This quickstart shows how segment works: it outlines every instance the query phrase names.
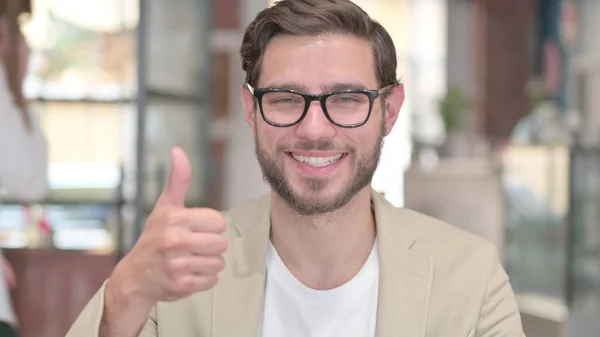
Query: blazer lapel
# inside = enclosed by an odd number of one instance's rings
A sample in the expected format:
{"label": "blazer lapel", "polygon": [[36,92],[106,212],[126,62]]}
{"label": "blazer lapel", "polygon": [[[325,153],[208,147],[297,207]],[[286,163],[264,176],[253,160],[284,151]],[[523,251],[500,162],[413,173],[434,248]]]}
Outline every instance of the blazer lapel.
{"label": "blazer lapel", "polygon": [[225,257],[227,265],[219,277],[219,283],[214,287],[212,337],[257,337],[264,295],[267,252],[270,228],[270,197],[266,196],[248,204],[242,208],[227,214],[230,230],[234,230],[228,251],[229,257]]}
{"label": "blazer lapel", "polygon": [[433,279],[433,262],[431,257],[421,255],[411,250],[412,246],[417,239],[415,228],[418,224],[409,213],[391,206],[379,193],[373,192],[373,203],[377,227],[380,264],[379,302],[378,309],[377,337],[390,337],[394,336],[419,337],[425,337],[428,310]]}
{"label": "blazer lapel", "polygon": [[[377,227],[380,264],[380,274],[377,337],[407,336],[424,337],[425,333],[430,295],[433,278],[433,262],[431,258],[410,250],[417,237],[414,226],[418,226],[418,219],[412,219],[411,213],[397,209],[391,205],[378,193],[374,192],[372,197]],[[226,269],[221,273],[219,282],[214,289],[213,304],[212,337],[257,337],[259,328],[264,295],[266,264],[270,227],[270,198],[268,195],[228,214],[230,230],[234,231],[229,248]]]}

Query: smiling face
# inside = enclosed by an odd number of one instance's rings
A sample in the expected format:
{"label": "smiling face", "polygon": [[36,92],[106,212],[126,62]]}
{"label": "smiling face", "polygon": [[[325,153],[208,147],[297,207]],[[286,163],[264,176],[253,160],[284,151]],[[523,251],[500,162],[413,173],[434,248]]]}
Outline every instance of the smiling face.
{"label": "smiling face", "polygon": [[[254,132],[257,157],[265,179],[279,196],[293,209],[303,215],[319,214],[333,211],[345,205],[359,192],[369,185],[379,159],[383,138],[391,129],[396,119],[403,100],[402,86],[391,89],[383,110],[382,96],[375,100],[368,123],[356,128],[343,128],[335,125],[327,119],[319,102],[313,100],[302,122],[289,127],[278,127],[267,124],[262,118],[254,97],[247,88],[242,91],[247,120]],[[284,35],[273,38],[268,45],[262,58],[262,68],[256,88],[279,88],[292,89],[311,94],[318,94],[345,89],[380,89],[375,73],[375,68],[370,42],[349,35],[326,34],[317,36],[296,36]]]}

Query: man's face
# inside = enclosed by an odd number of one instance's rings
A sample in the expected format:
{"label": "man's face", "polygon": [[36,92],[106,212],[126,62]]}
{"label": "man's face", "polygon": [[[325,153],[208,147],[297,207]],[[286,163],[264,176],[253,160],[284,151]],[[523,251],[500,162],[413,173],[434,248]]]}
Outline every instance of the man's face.
{"label": "man's face", "polygon": [[[246,88],[243,95],[247,120],[254,132],[257,157],[265,179],[282,199],[301,215],[312,215],[333,211],[343,206],[369,184],[377,165],[384,136],[390,131],[397,117],[403,98],[402,89],[394,88],[385,104],[381,96],[375,100],[369,120],[365,125],[357,128],[343,128],[335,125],[327,119],[319,102],[313,101],[304,119],[298,124],[288,127],[277,127],[267,124],[262,118],[252,95]],[[278,36],[269,43],[262,61],[262,68],[257,88],[280,88],[293,89],[310,94],[318,94],[336,91],[340,88],[351,89],[379,89],[370,42],[347,35],[328,34],[317,36]]]}

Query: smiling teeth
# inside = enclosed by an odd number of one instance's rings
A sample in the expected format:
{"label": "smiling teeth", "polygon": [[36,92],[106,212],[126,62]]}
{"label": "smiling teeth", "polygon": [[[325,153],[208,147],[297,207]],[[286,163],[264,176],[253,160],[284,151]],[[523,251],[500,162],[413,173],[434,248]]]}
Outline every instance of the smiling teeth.
{"label": "smiling teeth", "polygon": [[297,155],[292,153],[292,157],[296,160],[302,163],[308,164],[308,165],[316,167],[322,167],[330,165],[342,158],[342,154],[334,155],[336,156],[322,157],[309,157]]}

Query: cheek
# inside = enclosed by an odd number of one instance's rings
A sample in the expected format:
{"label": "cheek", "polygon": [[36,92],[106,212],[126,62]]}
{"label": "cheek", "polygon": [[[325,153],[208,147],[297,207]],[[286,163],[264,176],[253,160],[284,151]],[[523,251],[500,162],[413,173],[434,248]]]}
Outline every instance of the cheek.
{"label": "cheek", "polygon": [[283,134],[281,128],[274,127],[267,124],[263,121],[258,120],[256,126],[256,134],[261,144],[262,148],[270,152],[276,150],[278,145],[282,142]]}
{"label": "cheek", "polygon": [[261,120],[257,120],[256,123],[256,132],[259,139],[266,145],[271,143],[273,138],[273,133],[269,126]]}
{"label": "cheek", "polygon": [[367,151],[371,151],[372,148],[375,141],[379,141],[380,136],[382,131],[381,120],[377,119],[371,120],[365,125],[356,129],[350,129],[351,133],[347,134],[347,143],[358,153],[362,155]]}

